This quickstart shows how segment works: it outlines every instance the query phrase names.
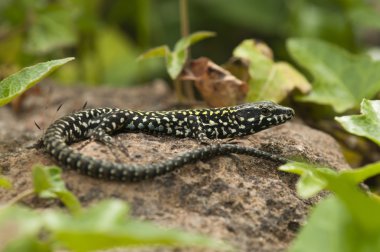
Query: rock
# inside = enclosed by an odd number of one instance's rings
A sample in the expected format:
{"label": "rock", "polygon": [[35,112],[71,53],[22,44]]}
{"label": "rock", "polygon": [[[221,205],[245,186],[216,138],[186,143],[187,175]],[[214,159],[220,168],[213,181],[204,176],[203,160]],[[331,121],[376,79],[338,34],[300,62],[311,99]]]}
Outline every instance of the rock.
{"label": "rock", "polygon": [[[174,227],[211,236],[225,240],[238,248],[237,251],[282,251],[287,248],[305,219],[310,208],[322,195],[306,201],[298,198],[295,191],[297,176],[279,171],[276,163],[252,157],[232,154],[185,166],[178,170],[166,175],[142,182],[125,184],[117,182],[104,181],[84,176],[74,171],[65,171],[63,176],[68,188],[74,192],[83,204],[87,205],[105,198],[114,197],[125,200],[131,205],[132,215],[136,218],[152,221],[164,227]],[[287,157],[298,156],[310,161],[324,164],[337,169],[348,167],[343,158],[338,145],[330,136],[296,122],[291,122],[247,137],[236,139],[241,144],[252,146]],[[128,154],[111,151],[106,147],[94,142],[75,144],[82,147],[81,151],[89,155],[111,160],[120,159],[126,162],[144,163],[158,161],[198,146],[197,141],[190,139],[178,139],[173,137],[148,135],[140,133],[131,133],[114,136],[128,148]],[[1,173],[13,181],[14,188],[10,193],[0,189],[0,201],[4,203],[22,191],[31,187],[31,166],[37,162],[49,165],[55,164],[54,160],[40,150],[26,150],[25,146],[30,143],[33,137],[21,130],[7,135],[7,130],[12,131],[12,126],[0,132],[1,152],[0,165],[3,169]],[[117,97],[136,95],[133,102],[144,100],[151,100],[152,92],[147,92],[145,87],[128,90],[118,90]],[[35,207],[47,206],[55,203],[50,201],[31,199],[26,202]],[[7,120],[11,124],[17,121],[7,108],[0,108],[0,118],[5,115],[12,119]],[[39,113],[36,109],[23,117],[21,122],[28,121]],[[95,98],[98,90],[87,90],[84,95]],[[60,88],[56,92],[62,94],[74,92],[70,89]],[[97,106],[108,105],[108,101],[97,100]],[[141,109],[155,109],[154,104],[146,104]],[[195,249],[184,249],[179,251],[195,251]],[[73,109],[69,103],[68,110]],[[123,107],[129,107],[126,102]]]}

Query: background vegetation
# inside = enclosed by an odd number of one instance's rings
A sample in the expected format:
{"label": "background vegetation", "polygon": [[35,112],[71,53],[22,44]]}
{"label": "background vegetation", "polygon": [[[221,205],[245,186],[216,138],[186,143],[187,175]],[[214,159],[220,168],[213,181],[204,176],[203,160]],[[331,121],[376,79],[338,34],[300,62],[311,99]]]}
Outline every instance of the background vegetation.
{"label": "background vegetation", "polygon": [[[380,251],[380,223],[378,216],[380,201],[378,195],[358,189],[360,183],[367,182],[373,191],[379,191],[376,175],[380,174],[379,150],[380,136],[380,97],[380,1],[358,0],[235,0],[191,0],[188,6],[188,11],[191,31],[206,30],[216,32],[217,36],[196,45],[190,54],[192,58],[207,56],[219,64],[224,63],[232,56],[248,60],[249,86],[251,90],[247,97],[248,101],[267,99],[291,104],[297,111],[297,116],[314,127],[322,129],[334,136],[341,144],[348,161],[354,166],[363,166],[355,170],[337,172],[326,167],[301,163],[289,163],[279,168],[284,171],[291,172],[301,175],[296,189],[301,197],[308,198],[325,189],[335,194],[320,202],[315,208],[308,222],[292,245],[290,251]],[[135,61],[138,55],[157,45],[168,44],[145,53],[145,57],[163,56],[166,60],[166,66],[171,78],[177,82],[190,45],[214,34],[205,32],[181,38],[179,1],[119,0],[54,0],[1,0],[0,5],[0,79],[37,62],[44,62],[22,70],[0,82],[0,106],[5,104],[75,56],[77,59],[54,75],[62,83],[73,84],[126,86],[146,82],[153,78],[162,77],[169,78],[161,61]],[[84,227],[80,232],[84,237],[93,235],[83,223],[87,223],[87,217],[80,213],[86,211],[99,214],[110,206],[120,210],[114,219],[116,225],[99,230],[105,241],[94,245],[90,239],[85,240],[88,247],[81,247],[82,241],[69,248],[80,251],[112,247],[112,237],[106,237],[110,230],[118,229],[119,217],[127,215],[127,207],[120,202],[100,202],[97,206],[84,210],[74,196],[67,191],[59,177],[60,171],[55,167],[37,167],[34,171],[35,188],[29,194],[37,193],[41,197],[58,197],[71,212],[70,216],[57,211],[49,212],[54,224],[39,216],[31,209],[24,209],[11,205],[26,195],[21,195],[0,210],[0,227],[10,219],[35,221],[35,229],[24,233],[31,226],[25,221],[17,223],[22,231],[7,248],[11,252],[18,239],[23,240],[26,248],[35,247],[35,251],[45,251],[59,247],[78,233],[59,219],[71,220],[74,227]],[[133,243],[123,243],[128,238],[138,243],[150,236],[150,244],[170,245],[174,246],[194,244],[219,248],[221,243],[203,237],[180,233],[177,237],[172,231],[158,235],[160,231],[146,222],[141,237],[131,237],[131,230],[125,230],[125,237],[120,237],[120,245],[127,246]],[[13,184],[4,177],[0,177],[0,187],[9,188]],[[40,242],[41,228],[48,233],[50,238]],[[127,218],[122,219],[127,227],[136,223]],[[254,38],[264,41],[267,45],[246,38]],[[281,92],[298,88],[300,92]],[[88,220],[101,219],[95,214]],[[275,91],[264,90],[267,84]],[[273,49],[274,59],[268,56]]]}
{"label": "background vegetation", "polygon": [[[112,1],[98,0],[1,0],[0,7],[0,59],[1,64],[0,77],[6,76],[22,67],[53,58],[76,57],[77,61],[71,64],[57,74],[62,82],[73,84],[80,83],[93,84],[128,85],[141,83],[157,77],[166,77],[162,65],[155,62],[145,62],[137,64],[135,60],[140,53],[156,45],[168,44],[171,48],[181,35],[180,30],[179,1],[169,0],[152,1],[148,0],[116,0]],[[304,36],[321,38],[354,52],[361,52],[373,49],[379,40],[380,18],[376,10],[379,1],[349,0],[238,0],[233,2],[226,0],[190,0],[188,6],[190,31],[209,30],[217,33],[217,37],[204,42],[195,47],[192,52],[193,59],[204,55],[219,63],[223,63],[230,57],[233,49],[243,40],[249,38],[258,38],[269,44],[277,58],[284,59],[288,58],[285,48],[285,40],[290,37]]]}

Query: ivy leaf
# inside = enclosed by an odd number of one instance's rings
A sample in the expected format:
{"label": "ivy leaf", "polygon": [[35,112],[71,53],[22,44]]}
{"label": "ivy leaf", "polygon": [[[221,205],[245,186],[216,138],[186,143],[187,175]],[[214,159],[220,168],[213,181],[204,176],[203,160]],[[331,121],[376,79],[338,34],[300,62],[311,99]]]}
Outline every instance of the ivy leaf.
{"label": "ivy leaf", "polygon": [[[376,251],[380,251],[380,233],[379,229],[371,233],[365,233],[352,217],[345,205],[336,197],[330,197],[320,202],[312,212],[307,222],[307,225],[301,229],[301,231],[291,246],[288,252],[301,252],[305,251],[312,252],[318,252],[322,251],[327,252],[340,252],[353,251],[357,252]],[[372,216],[371,218],[376,218],[376,216]],[[361,213],[364,215],[367,213]]]}
{"label": "ivy leaf", "polygon": [[151,49],[140,55],[137,60],[141,60],[145,59],[161,57],[166,57],[169,53],[170,55],[170,50],[166,45],[162,45]]}
{"label": "ivy leaf", "polygon": [[119,200],[109,200],[99,202],[88,208],[74,215],[72,215],[61,209],[36,210],[16,205],[0,208],[0,250],[5,252],[26,251],[46,252],[51,251],[60,251],[69,249],[73,251],[90,251],[121,247],[128,247],[132,248],[141,247],[148,247],[148,248],[160,246],[173,247],[205,247],[212,248],[218,251],[232,250],[231,246],[220,241],[205,237],[201,235],[191,234],[186,232],[173,229],[163,229],[147,222],[137,221],[130,219],[128,215],[128,206],[123,202]]}
{"label": "ivy leaf", "polygon": [[362,167],[359,169],[345,170],[341,172],[341,176],[352,181],[356,184],[358,184],[364,182],[365,180],[380,174],[380,162],[375,162],[377,163],[372,163]]}
{"label": "ivy leaf", "polygon": [[175,230],[170,230],[157,227],[149,223],[127,219],[128,207],[122,201],[116,200],[108,200],[99,203],[74,216],[70,216],[61,213],[55,212],[45,215],[49,229],[52,231],[55,240],[59,241],[59,243],[74,251],[88,251],[114,248],[118,247],[155,246],[197,246],[214,248],[224,250],[231,248],[223,243],[203,236],[191,234]]}
{"label": "ivy leaf", "polygon": [[341,124],[344,129],[353,134],[365,137],[373,141],[380,146],[380,100],[375,100],[371,101],[369,100],[363,99],[361,106],[361,115],[346,116],[338,117],[334,118]]}
{"label": "ivy leaf", "polygon": [[332,106],[335,111],[340,113],[352,108],[356,108],[363,98],[373,98],[380,89],[380,62],[376,62],[366,55],[354,55],[340,48],[329,43],[314,39],[290,39],[287,43],[288,50],[297,63],[307,69],[314,78],[313,89],[308,95],[299,98],[301,101],[318,103]]}
{"label": "ivy leaf", "polygon": [[39,252],[46,251],[51,251],[43,244],[38,241],[38,237],[41,229],[43,225],[42,218],[41,214],[28,208],[16,205],[14,206],[5,207],[0,209],[0,250],[5,252],[24,251],[34,251]]}
{"label": "ivy leaf", "polygon": [[300,179],[298,181],[296,185],[297,192],[299,196],[306,199],[312,197],[318,193],[322,190],[326,188],[327,184],[326,180],[317,172],[318,168],[308,164],[304,163],[295,162],[291,162],[286,164],[279,167],[279,170],[296,174],[300,175]]}
{"label": "ivy leaf", "polygon": [[[316,185],[321,184],[320,189],[323,189],[322,186],[327,189],[335,193],[336,195],[342,202],[347,209],[357,225],[365,232],[380,232],[380,219],[373,217],[377,216],[380,211],[380,202],[372,197],[369,197],[357,188],[357,184],[364,176],[379,174],[379,167],[365,167],[361,174],[358,172],[354,174],[350,174],[346,171],[338,172],[328,168],[323,167],[319,167],[315,165],[296,162],[291,162],[280,167],[280,170],[286,171],[298,174],[302,176],[309,175],[309,180],[313,183],[304,183],[303,188],[297,185],[297,189],[300,190],[304,189],[309,185],[311,189],[307,188],[307,190],[315,190]],[[296,191],[301,195],[304,193]],[[361,172],[361,167],[357,169]],[[299,180],[298,183],[302,183]]]}
{"label": "ivy leaf", "polygon": [[8,103],[13,99],[21,94],[36,84],[45,77],[53,71],[64,64],[74,59],[75,58],[67,58],[40,63],[30,67],[27,67],[12,75],[6,78],[0,82],[0,106],[4,105]]}
{"label": "ivy leaf", "polygon": [[58,198],[69,208],[72,213],[77,213],[81,210],[81,206],[77,198],[71,192],[67,190],[64,182],[61,178],[61,169],[55,166],[47,166],[35,165],[33,168],[33,183],[35,192],[41,197],[46,198]]}
{"label": "ivy leaf", "polygon": [[250,88],[247,98],[250,101],[270,100],[276,102],[280,102],[294,89],[298,89],[303,93],[307,92],[312,88],[305,77],[289,64],[284,62],[273,62],[271,49],[264,44],[251,40],[245,40],[239,45],[235,49],[233,53],[235,57],[246,59],[249,63],[249,72],[250,78],[249,82]]}

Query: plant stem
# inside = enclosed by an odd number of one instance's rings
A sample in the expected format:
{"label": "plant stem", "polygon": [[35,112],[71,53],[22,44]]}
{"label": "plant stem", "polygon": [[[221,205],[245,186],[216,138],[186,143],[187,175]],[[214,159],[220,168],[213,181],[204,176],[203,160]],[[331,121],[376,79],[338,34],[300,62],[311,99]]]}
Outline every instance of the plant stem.
{"label": "plant stem", "polygon": [[137,2],[137,20],[136,18],[137,24],[137,39],[139,43],[140,46],[145,49],[147,48],[149,41],[149,25],[150,19],[149,21],[150,15],[150,1],[148,0],[140,0],[138,1]]}
{"label": "plant stem", "polygon": [[[188,7],[188,1],[186,0],[180,0],[180,16],[181,30],[181,34],[182,38],[187,37],[189,34],[189,26]],[[187,48],[187,53],[188,55],[186,60],[187,62],[190,57],[191,59],[191,54],[190,47]]]}
{"label": "plant stem", "polygon": [[[188,7],[188,1],[186,0],[179,0],[180,21],[181,25],[181,37],[183,38],[188,36],[189,34],[189,28]],[[177,97],[180,103],[184,101],[184,95],[182,91],[181,83],[177,77],[174,81],[175,88]],[[187,51],[187,55],[186,62],[184,66],[185,68],[186,66],[188,61],[191,56],[190,46],[185,50]]]}
{"label": "plant stem", "polygon": [[7,203],[8,206],[14,205],[16,203],[29,196],[34,194],[35,193],[34,189],[27,189],[16,196],[9,201]]}
{"label": "plant stem", "polygon": [[189,34],[189,26],[188,9],[188,1],[186,0],[180,0],[180,13],[181,31],[181,36],[184,37],[188,36]]}
{"label": "plant stem", "polygon": [[183,91],[182,93],[181,83],[179,79],[177,77],[174,81],[173,79],[174,83],[174,87],[176,95],[177,98],[179,103],[180,103],[184,102]]}

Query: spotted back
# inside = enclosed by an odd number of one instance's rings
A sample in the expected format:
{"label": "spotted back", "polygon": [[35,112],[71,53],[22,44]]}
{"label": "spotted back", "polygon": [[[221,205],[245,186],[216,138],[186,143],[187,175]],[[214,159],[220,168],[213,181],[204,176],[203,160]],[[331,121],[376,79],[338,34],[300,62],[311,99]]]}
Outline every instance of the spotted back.
{"label": "spotted back", "polygon": [[170,118],[170,120],[164,122],[174,130],[170,131],[177,136],[194,136],[194,132],[189,127],[189,117],[196,117],[200,125],[200,127],[209,139],[248,135],[283,123],[294,117],[294,110],[268,101],[263,102],[249,103],[241,105],[230,107],[208,109],[190,110],[171,111],[165,112],[166,118]]}
{"label": "spotted back", "polygon": [[200,133],[210,139],[240,136],[251,134],[276,125],[282,124],[294,116],[294,111],[290,108],[284,107],[271,102],[255,102],[231,107],[207,109],[167,111],[153,111],[149,112],[114,109],[93,109],[87,110],[71,115],[66,116],[57,122],[54,127],[62,128],[54,131],[60,134],[65,131],[69,142],[78,140],[92,134],[94,129],[102,129],[105,133],[110,134],[118,132],[143,131],[154,132],[181,137],[191,137],[198,138]]}

